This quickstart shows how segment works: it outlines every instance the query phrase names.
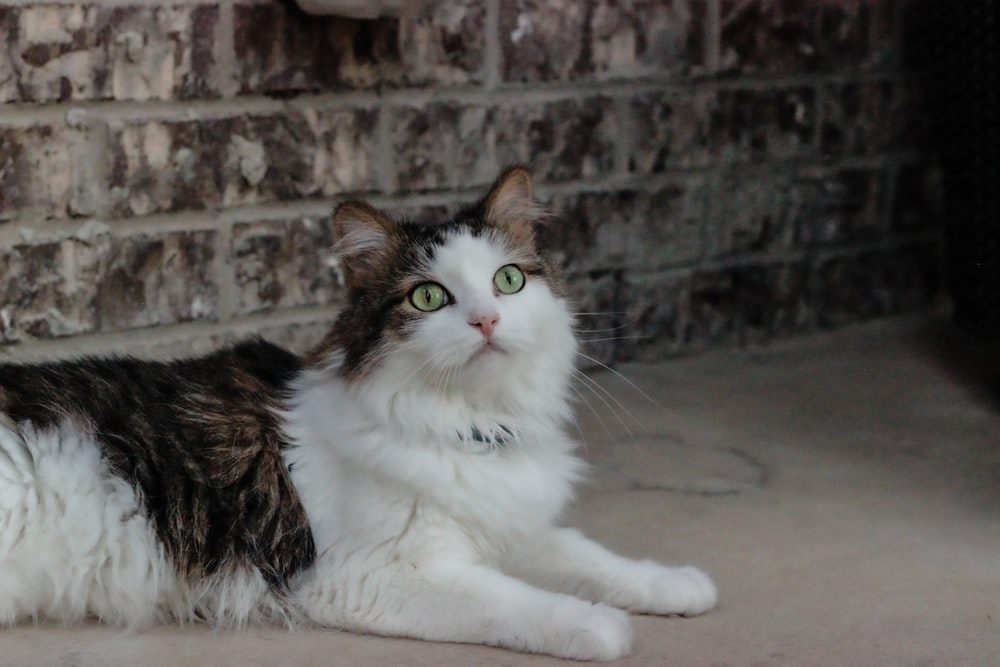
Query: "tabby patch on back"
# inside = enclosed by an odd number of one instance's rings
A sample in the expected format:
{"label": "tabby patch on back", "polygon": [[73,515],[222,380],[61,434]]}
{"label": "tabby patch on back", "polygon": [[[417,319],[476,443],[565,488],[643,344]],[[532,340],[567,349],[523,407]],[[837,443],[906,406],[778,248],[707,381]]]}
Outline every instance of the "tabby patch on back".
{"label": "tabby patch on back", "polygon": [[583,469],[567,431],[572,415],[569,399],[575,352],[573,322],[560,279],[536,245],[535,229],[542,219],[525,169],[505,171],[481,202],[436,225],[398,222],[361,201],[340,205],[332,220],[348,300],[331,331],[303,360],[263,340],[252,340],[201,358],[162,363],[122,357],[0,367],[0,625],[41,618],[71,621],[89,616],[132,626],[173,619],[235,624],[278,619],[394,636],[486,644],[580,659],[612,659],[628,652],[632,635],[625,611],[688,615],[702,613],[715,605],[715,585],[698,569],[623,559],[558,522]]}

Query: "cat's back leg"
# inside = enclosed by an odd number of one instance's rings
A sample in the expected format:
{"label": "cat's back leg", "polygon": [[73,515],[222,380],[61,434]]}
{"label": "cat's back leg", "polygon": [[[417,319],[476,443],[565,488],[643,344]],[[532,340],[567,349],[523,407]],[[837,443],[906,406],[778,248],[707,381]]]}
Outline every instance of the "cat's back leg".
{"label": "cat's back leg", "polygon": [[144,515],[139,499],[129,483],[111,472],[93,435],[69,422],[57,428],[36,429],[29,424],[16,424],[0,413],[0,624],[11,624],[26,619],[77,620],[90,613],[111,622],[128,625],[148,623],[156,617],[157,603],[171,584],[172,574],[167,567],[156,537]]}

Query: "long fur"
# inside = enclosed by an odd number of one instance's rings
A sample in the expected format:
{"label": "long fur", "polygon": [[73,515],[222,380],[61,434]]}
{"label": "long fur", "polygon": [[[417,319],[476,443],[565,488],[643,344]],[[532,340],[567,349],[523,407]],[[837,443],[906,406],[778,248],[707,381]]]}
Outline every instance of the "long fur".
{"label": "long fur", "polygon": [[[534,247],[530,182],[522,169],[505,173],[482,203],[440,227],[403,226],[364,204],[342,207],[335,222],[349,250],[343,259],[352,303],[328,338],[302,362],[260,341],[195,362],[160,365],[129,361],[40,368],[0,366],[0,625],[41,618],[70,622],[92,615],[119,625],[140,626],[169,619],[237,625],[268,620],[297,621],[386,635],[493,645],[578,659],[612,659],[628,653],[633,638],[625,610],[661,614],[699,614],[715,605],[716,590],[708,577],[692,567],[672,568],[615,555],[559,521],[584,470],[566,430],[572,419],[569,384],[575,352],[573,322],[556,277]],[[435,312],[420,313],[405,300],[411,286],[430,279],[446,287],[451,303]],[[515,294],[501,294],[492,284],[496,270],[511,263],[524,269],[525,285]],[[144,398],[128,406],[143,418],[122,413],[130,391]],[[102,387],[120,400],[102,401],[89,395]],[[495,324],[488,335],[474,323],[485,317]]]}

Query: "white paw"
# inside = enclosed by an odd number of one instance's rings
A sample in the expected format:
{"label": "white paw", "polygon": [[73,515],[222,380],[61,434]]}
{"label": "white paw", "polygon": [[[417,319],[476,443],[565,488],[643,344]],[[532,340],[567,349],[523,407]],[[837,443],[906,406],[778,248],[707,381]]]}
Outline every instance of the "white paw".
{"label": "white paw", "polygon": [[663,615],[673,615],[694,616],[707,612],[715,606],[717,601],[717,589],[709,576],[697,568],[689,566],[679,567],[667,567],[651,562],[645,564],[648,569],[647,590],[642,603],[631,610],[636,612]]}
{"label": "white paw", "polygon": [[561,636],[548,652],[560,657],[582,660],[613,660],[627,655],[631,648],[633,634],[627,613],[619,609],[602,604],[595,604],[573,599],[573,604],[557,613],[556,621],[561,631],[556,633]]}

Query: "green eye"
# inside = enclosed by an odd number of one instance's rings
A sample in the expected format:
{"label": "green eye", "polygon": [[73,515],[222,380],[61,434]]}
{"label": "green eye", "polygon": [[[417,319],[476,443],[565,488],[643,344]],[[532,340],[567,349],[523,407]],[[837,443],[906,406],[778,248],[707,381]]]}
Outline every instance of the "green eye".
{"label": "green eye", "polygon": [[518,292],[523,288],[525,281],[524,273],[516,266],[511,264],[501,267],[495,274],[493,280],[494,284],[499,292],[505,294],[513,294]]}
{"label": "green eye", "polygon": [[418,285],[410,294],[409,299],[412,305],[420,311],[429,312],[436,311],[449,303],[448,295],[444,287],[437,283],[428,282]]}

